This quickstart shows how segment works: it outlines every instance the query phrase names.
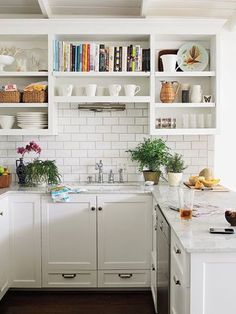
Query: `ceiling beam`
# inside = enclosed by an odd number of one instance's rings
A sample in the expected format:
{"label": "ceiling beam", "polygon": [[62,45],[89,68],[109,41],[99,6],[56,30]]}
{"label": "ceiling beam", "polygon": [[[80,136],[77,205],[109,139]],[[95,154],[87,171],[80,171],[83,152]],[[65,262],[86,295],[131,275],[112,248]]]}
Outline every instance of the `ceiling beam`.
{"label": "ceiling beam", "polygon": [[142,0],[141,5],[140,12],[140,16],[145,17],[146,17],[148,9],[148,0]]}
{"label": "ceiling beam", "polygon": [[49,4],[48,0],[38,0],[39,5],[41,10],[44,17],[45,18],[50,18],[52,16],[51,9],[49,5]]}

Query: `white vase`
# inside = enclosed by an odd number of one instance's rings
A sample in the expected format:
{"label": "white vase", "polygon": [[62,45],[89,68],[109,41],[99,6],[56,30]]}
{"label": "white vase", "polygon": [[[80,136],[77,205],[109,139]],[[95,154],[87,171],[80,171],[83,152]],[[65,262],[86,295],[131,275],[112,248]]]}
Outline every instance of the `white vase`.
{"label": "white vase", "polygon": [[201,85],[192,85],[190,95],[190,99],[191,103],[201,103],[202,99],[202,92]]}
{"label": "white vase", "polygon": [[183,177],[183,173],[177,173],[169,172],[168,175],[168,180],[169,186],[176,187],[180,185],[182,181]]}
{"label": "white vase", "polygon": [[7,65],[11,65],[14,62],[15,58],[11,56],[4,55],[0,55],[0,72],[3,72],[4,71],[4,67]]}

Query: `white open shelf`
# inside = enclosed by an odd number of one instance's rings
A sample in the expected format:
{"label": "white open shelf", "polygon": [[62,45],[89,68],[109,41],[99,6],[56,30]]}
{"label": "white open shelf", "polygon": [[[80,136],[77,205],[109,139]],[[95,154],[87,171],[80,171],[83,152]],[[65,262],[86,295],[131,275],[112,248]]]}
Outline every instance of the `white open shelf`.
{"label": "white open shelf", "polygon": [[150,77],[150,72],[96,72],[92,71],[88,72],[55,72],[54,70],[53,75],[55,77]]}
{"label": "white open shelf", "polygon": [[48,107],[48,103],[0,103],[0,108],[46,108]]}
{"label": "white open shelf", "polygon": [[93,97],[85,96],[72,96],[68,97],[64,96],[54,96],[54,101],[58,103],[67,103],[65,102],[74,103],[95,103],[99,102],[114,103],[122,103],[120,102],[127,103],[149,103],[150,101],[150,97],[148,96],[136,96],[132,97],[126,96],[116,96],[118,97],[110,96],[91,96]]}
{"label": "white open shelf", "polygon": [[152,135],[212,135],[217,134],[217,130],[214,128],[202,128],[190,129],[192,128],[185,129],[181,128],[177,128],[175,129],[155,129],[152,131]]}
{"label": "white open shelf", "polygon": [[54,133],[49,131],[51,130],[47,129],[0,129],[0,136],[3,135],[49,135]]}
{"label": "white open shelf", "polygon": [[48,76],[48,72],[42,72],[44,71],[40,72],[9,72],[11,71],[7,72],[6,71],[4,72],[0,72],[0,77],[43,77]]}
{"label": "white open shelf", "polygon": [[214,77],[216,75],[215,72],[216,71],[203,71],[183,72],[163,72],[157,71],[156,73],[155,71],[155,76],[158,77]]}
{"label": "white open shelf", "polygon": [[215,103],[156,103],[154,104],[155,108],[166,108],[164,109],[173,108],[215,108]]}

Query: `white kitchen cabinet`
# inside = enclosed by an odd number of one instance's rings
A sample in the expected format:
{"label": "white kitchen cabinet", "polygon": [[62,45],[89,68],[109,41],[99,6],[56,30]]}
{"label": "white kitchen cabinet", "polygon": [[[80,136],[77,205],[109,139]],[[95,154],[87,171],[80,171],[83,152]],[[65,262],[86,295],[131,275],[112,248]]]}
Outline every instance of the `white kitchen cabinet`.
{"label": "white kitchen cabinet", "polygon": [[122,195],[102,195],[97,197],[98,213],[98,269],[103,270],[116,269],[120,270],[124,269],[129,270],[141,270],[143,269],[150,270],[150,257],[152,238],[152,197],[149,195],[120,194]]}
{"label": "white kitchen cabinet", "polygon": [[8,199],[9,198],[5,197],[0,199],[0,301],[4,295],[7,291],[9,287],[9,216],[8,203]]}
{"label": "white kitchen cabinet", "polygon": [[[96,277],[92,273],[85,276],[80,271],[95,271],[97,266],[96,259],[96,196],[90,195],[71,195],[70,203],[55,203],[48,197],[43,197],[42,204],[42,244],[43,250],[42,254],[43,270],[43,286],[92,286],[96,285]],[[77,279],[81,277],[87,278],[84,282]]]}
{"label": "white kitchen cabinet", "polygon": [[189,256],[184,250],[181,244],[172,230],[171,237],[171,268],[170,273],[171,271],[170,282],[170,314],[189,314],[190,310],[189,305],[190,299],[190,292],[189,283],[190,285],[189,276]]}
{"label": "white kitchen cabinet", "polygon": [[28,194],[23,194],[9,195],[10,223],[10,246],[11,268],[11,272],[12,287],[20,287],[22,288],[41,287],[41,216],[40,195],[34,194]]}

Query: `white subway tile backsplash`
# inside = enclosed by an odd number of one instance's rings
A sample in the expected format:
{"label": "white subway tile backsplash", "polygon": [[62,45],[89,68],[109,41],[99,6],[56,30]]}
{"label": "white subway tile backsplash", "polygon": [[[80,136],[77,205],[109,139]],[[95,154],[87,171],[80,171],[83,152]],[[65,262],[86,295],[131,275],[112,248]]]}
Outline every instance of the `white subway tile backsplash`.
{"label": "white subway tile backsplash", "polygon": [[[76,104],[60,104],[58,112],[59,120],[59,134],[56,136],[0,136],[0,162],[9,166],[13,173],[15,172],[15,160],[19,157],[16,152],[16,147],[26,145],[29,141],[34,140],[40,144],[43,150],[41,156],[44,159],[55,159],[60,171],[63,175],[63,179],[67,181],[86,181],[88,174],[92,174],[94,179],[95,169],[95,163],[102,159],[104,164],[105,178],[110,168],[114,170],[117,179],[117,172],[119,167],[126,167],[124,177],[131,181],[143,181],[143,176],[137,170],[137,165],[130,160],[129,155],[126,150],[134,147],[145,138],[149,138],[148,131],[148,104],[127,104],[127,110],[120,112],[108,112],[96,113],[88,111],[79,111]],[[172,152],[182,153],[186,163],[189,167],[185,171],[185,177],[191,174],[196,174],[203,168],[207,166],[213,167],[214,161],[214,136],[209,136],[187,135],[185,136],[180,135],[176,136],[166,136],[158,137],[163,139],[172,150]],[[34,157],[29,156],[28,161]]]}

